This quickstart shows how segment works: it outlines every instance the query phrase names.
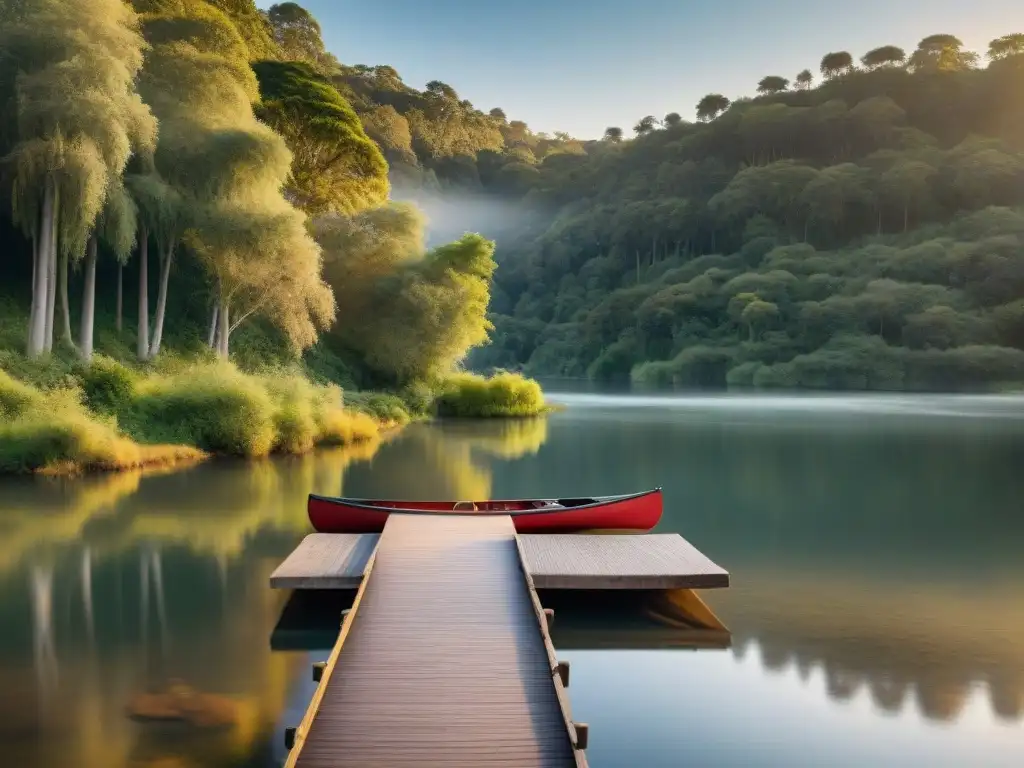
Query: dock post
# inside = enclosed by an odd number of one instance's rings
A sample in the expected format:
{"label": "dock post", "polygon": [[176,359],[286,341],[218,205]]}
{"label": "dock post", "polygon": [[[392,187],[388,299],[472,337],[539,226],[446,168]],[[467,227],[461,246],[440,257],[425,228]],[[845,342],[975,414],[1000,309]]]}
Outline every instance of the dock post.
{"label": "dock post", "polygon": [[554,609],[543,609],[543,614],[546,620],[547,628],[550,630],[553,625],[554,619]]}
{"label": "dock post", "polygon": [[569,683],[570,665],[568,661],[559,661],[556,666],[556,670],[561,680],[563,687],[568,687]]}
{"label": "dock post", "polygon": [[324,671],[326,667],[326,662],[317,662],[312,665],[312,680],[319,683],[322,679]]}
{"label": "dock post", "polygon": [[284,735],[284,742],[287,750],[291,750],[294,746],[296,733],[296,727],[286,727]]}
{"label": "dock post", "polygon": [[589,726],[587,723],[574,723],[574,727],[576,732],[576,749],[580,750],[584,750],[588,747]]}

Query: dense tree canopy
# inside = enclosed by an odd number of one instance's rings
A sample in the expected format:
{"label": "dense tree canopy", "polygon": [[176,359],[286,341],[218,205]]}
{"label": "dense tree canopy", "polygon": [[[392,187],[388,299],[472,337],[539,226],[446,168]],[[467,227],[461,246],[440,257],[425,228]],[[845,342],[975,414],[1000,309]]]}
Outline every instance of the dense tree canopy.
{"label": "dense tree canopy", "polygon": [[310,216],[329,212],[352,213],[383,202],[388,194],[387,166],[378,146],[368,138],[355,112],[330,83],[305,63],[265,61],[254,65],[263,99],[257,116],[286,139],[293,156],[288,188],[290,199]]}
{"label": "dense tree canopy", "polygon": [[491,327],[486,315],[495,264],[492,257],[493,245],[478,235],[467,235],[457,242],[426,252],[422,217],[408,205],[393,205],[350,217],[332,217],[318,221],[318,238],[325,250],[325,276],[339,300],[339,320],[328,340],[339,352],[362,359],[377,383],[400,384],[444,374],[470,350],[486,341]]}
{"label": "dense tree canopy", "polygon": [[[410,206],[388,205],[388,157],[418,184],[447,180],[480,185],[481,176],[505,192],[520,190],[543,158],[584,153],[572,137],[534,135],[523,122],[509,121],[499,109],[485,116],[443,82],[433,80],[423,93],[407,88],[392,67],[343,67],[324,49],[318,22],[296,3],[280,3],[261,13],[250,0],[22,0],[0,3],[0,154],[4,159],[0,228],[13,258],[0,262],[0,299],[5,312],[24,304],[29,354],[39,356],[58,342],[73,347],[71,304],[81,306],[77,348],[90,359],[97,317],[115,319],[113,344],[132,331],[139,360],[159,357],[166,331],[175,347],[194,350],[204,344],[227,357],[237,328],[253,329],[263,346],[249,364],[294,358],[334,328],[315,356],[342,355],[349,368],[328,367],[329,375],[395,385],[447,375],[471,348],[487,340],[493,244],[476,234],[428,251],[422,217]],[[137,309],[137,323],[122,324],[125,299]],[[81,301],[69,299],[68,286],[81,281]],[[490,152],[495,160],[479,175],[475,165]],[[155,252],[156,280],[150,280],[151,252]]]}
{"label": "dense tree canopy", "polygon": [[977,59],[949,34],[925,37],[910,61],[893,45],[865,53],[857,70],[849,52],[827,54],[821,62],[824,84],[812,89],[809,71],[796,79],[804,88],[782,91],[785,78],[766,78],[755,100],[709,95],[697,106],[700,122],[644,132],[616,153],[590,153],[586,163],[569,171],[543,173],[535,190],[551,212],[547,228],[499,245],[492,315],[495,341],[472,356],[478,366],[524,367],[530,372],[706,386],[742,385],[898,389],[978,387],[1024,379],[1024,105],[1024,63],[1014,34],[993,41],[989,68],[977,68]]}
{"label": "dense tree canopy", "polygon": [[[639,116],[592,142],[535,132],[497,106],[483,112],[440,79],[414,90],[390,65],[341,64],[325,51],[318,22],[297,3],[280,3],[261,13],[250,0],[115,0],[79,1],[23,0],[6,4],[0,32],[0,149],[6,159],[0,226],[12,242],[1,268],[21,287],[33,355],[51,347],[55,332],[71,342],[69,281],[81,279],[80,350],[92,350],[92,296],[117,276],[117,328],[121,329],[122,271],[138,279],[138,355],[158,355],[165,326],[187,326],[223,355],[238,324],[257,317],[297,352],[331,328],[321,344],[357,367],[367,382],[398,385],[443,374],[477,346],[476,365],[525,367],[536,372],[678,384],[897,388],[985,386],[1024,379],[1024,34],[1008,34],[990,41],[987,67],[952,34],[929,35],[911,53],[887,44],[858,56],[841,50],[822,57],[817,88],[812,70],[761,79],[755,98],[710,93],[698,101],[695,124],[678,114]],[[423,191],[498,204],[512,223],[504,222],[495,267],[494,244],[477,234],[428,250],[422,216],[406,205],[386,204],[390,187],[412,196]],[[155,312],[149,307],[148,253],[156,251]]]}

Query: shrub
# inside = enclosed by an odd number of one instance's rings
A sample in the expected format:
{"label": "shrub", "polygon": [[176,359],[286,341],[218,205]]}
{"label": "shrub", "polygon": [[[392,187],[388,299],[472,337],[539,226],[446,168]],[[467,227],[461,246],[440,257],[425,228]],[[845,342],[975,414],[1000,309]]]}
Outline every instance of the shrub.
{"label": "shrub", "polygon": [[437,400],[438,415],[460,417],[514,417],[539,415],[547,410],[541,388],[537,382],[514,373],[500,372],[488,378],[466,373],[451,376],[444,382],[442,391]]}
{"label": "shrub", "polygon": [[346,403],[350,408],[373,417],[382,423],[391,425],[407,423],[411,417],[402,398],[394,394],[369,392],[346,393]]}
{"label": "shrub", "polygon": [[43,396],[38,390],[10,376],[4,370],[0,369],[0,420],[6,421],[13,420],[21,416],[28,410],[42,407]]}
{"label": "shrub", "polygon": [[150,464],[200,458],[200,452],[181,446],[141,446],[121,435],[113,418],[97,417],[89,413],[81,403],[78,391],[71,389],[57,389],[45,392],[16,380],[0,369],[0,473],[16,473],[37,471],[52,472],[125,469]]}
{"label": "shrub", "polygon": [[110,414],[121,412],[130,406],[135,390],[135,377],[131,371],[119,362],[101,355],[95,355],[90,364],[82,370],[78,377],[81,383],[85,404],[92,410]]}
{"label": "shrub", "polygon": [[275,435],[273,450],[294,453],[306,452],[318,444],[346,445],[376,438],[379,432],[378,421],[396,421],[408,417],[397,398],[390,396],[391,400],[398,403],[399,417],[390,419],[377,416],[377,421],[366,413],[344,408],[342,390],[335,385],[319,385],[294,372],[264,373],[259,379],[275,405],[274,419]]}
{"label": "shrub", "polygon": [[282,375],[278,377],[268,376],[264,377],[262,382],[275,406],[273,415],[274,437],[273,450],[296,454],[308,452],[316,443],[321,429],[314,415],[317,397],[314,386],[306,380],[294,375]]}
{"label": "shrub", "polygon": [[140,385],[131,414],[130,427],[132,434],[147,441],[181,443],[197,446],[205,451],[250,457],[267,455],[275,444],[274,403],[258,379],[246,376],[228,363],[199,364],[187,371],[173,375],[155,376]]}
{"label": "shrub", "polygon": [[410,414],[419,417],[427,416],[432,411],[436,397],[436,390],[426,382],[420,381],[414,381],[405,385],[398,394]]}
{"label": "shrub", "polygon": [[348,445],[377,439],[379,435],[379,429],[376,421],[367,414],[357,411],[335,408],[321,413],[319,443],[327,445]]}

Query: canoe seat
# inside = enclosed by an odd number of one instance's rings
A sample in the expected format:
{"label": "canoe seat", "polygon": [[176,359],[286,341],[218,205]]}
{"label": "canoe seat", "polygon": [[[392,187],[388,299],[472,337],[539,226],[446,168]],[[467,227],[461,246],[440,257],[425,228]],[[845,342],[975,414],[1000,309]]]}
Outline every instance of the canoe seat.
{"label": "canoe seat", "polygon": [[477,509],[476,504],[471,501],[460,501],[455,503],[453,507],[453,511],[476,511]]}

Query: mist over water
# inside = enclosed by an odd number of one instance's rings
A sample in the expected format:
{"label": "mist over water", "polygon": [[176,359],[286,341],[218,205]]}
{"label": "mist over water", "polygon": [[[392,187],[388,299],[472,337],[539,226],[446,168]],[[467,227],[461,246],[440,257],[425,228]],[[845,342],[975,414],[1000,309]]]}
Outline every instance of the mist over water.
{"label": "mist over water", "polygon": [[622,409],[657,409],[690,410],[704,412],[759,414],[765,416],[799,413],[814,415],[842,414],[846,415],[924,417],[954,417],[972,419],[997,419],[1024,420],[1024,395],[828,394],[714,394],[691,393],[680,394],[618,393],[613,394],[560,392],[556,390],[547,392],[548,401],[565,405],[607,406]]}
{"label": "mist over water", "polygon": [[538,212],[521,203],[505,201],[500,198],[479,193],[469,193],[456,190],[434,191],[397,185],[392,189],[391,198],[393,202],[403,202],[415,204],[427,218],[427,247],[434,248],[456,240],[467,232],[475,232],[497,242],[500,247],[512,239],[531,232],[537,228],[540,220]]}

